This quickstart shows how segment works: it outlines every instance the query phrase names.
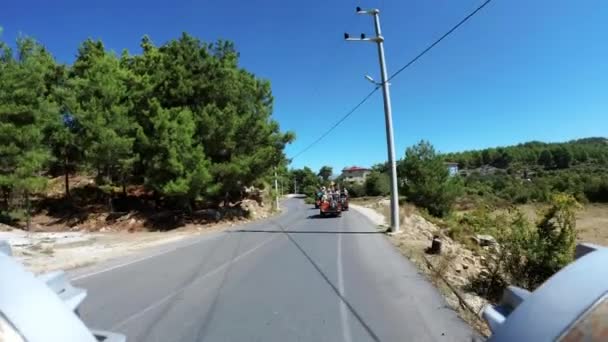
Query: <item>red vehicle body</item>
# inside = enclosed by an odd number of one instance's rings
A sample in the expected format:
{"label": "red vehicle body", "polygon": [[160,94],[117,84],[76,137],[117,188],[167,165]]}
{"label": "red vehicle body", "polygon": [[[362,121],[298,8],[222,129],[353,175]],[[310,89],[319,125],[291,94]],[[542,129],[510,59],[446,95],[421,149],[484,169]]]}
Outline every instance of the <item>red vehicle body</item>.
{"label": "red vehicle body", "polygon": [[342,211],[342,202],[339,195],[336,194],[332,195],[328,195],[325,199],[321,201],[320,206],[320,216],[323,217],[331,215],[340,216]]}

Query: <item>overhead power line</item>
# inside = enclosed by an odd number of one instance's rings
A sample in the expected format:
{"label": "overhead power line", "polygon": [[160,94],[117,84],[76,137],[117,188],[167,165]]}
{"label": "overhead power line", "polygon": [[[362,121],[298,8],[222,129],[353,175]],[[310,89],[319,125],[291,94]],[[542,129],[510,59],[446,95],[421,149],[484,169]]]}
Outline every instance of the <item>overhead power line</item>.
{"label": "overhead power line", "polygon": [[[486,0],[479,6],[460,21],[444,34],[423,50],[417,55],[389,77],[386,82],[390,81],[412,65],[461,26],[474,16],[493,0]],[[374,93],[380,89],[381,84],[377,86],[356,105],[348,112],[344,115],[333,125],[317,139],[308,145],[294,156],[291,160],[295,159],[307,151],[323,139],[362,106]]]}
{"label": "overhead power line", "polygon": [[355,106],[333,125],[324,133],[318,138],[307,146],[293,157],[291,159],[295,159],[299,156],[307,151],[324,138],[337,127],[343,122],[351,115],[371,97],[371,96],[381,87],[377,86],[366,96]]}
{"label": "overhead power line", "polygon": [[479,6],[465,17],[448,31],[438,39],[426,48],[415,57],[402,67],[390,76],[387,82],[391,80],[414,63],[432,49],[443,40],[465,23],[472,17],[476,14],[488,4],[493,0],[487,0]]}

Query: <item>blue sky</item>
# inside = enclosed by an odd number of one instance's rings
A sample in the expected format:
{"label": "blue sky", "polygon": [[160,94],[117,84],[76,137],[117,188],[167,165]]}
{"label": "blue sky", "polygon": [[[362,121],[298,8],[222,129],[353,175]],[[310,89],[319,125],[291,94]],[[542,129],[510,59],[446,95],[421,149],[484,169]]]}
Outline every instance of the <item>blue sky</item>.
{"label": "blue sky", "polygon": [[[379,70],[375,45],[343,42],[343,32],[372,34],[371,17],[354,15],[355,6],[380,8],[389,72],[395,71],[482,2],[478,0],[348,0],[336,1],[310,0],[305,2],[270,0],[159,1],[155,0],[54,1],[9,0],[4,2],[0,14],[0,24],[4,29],[2,40],[13,41],[20,32],[37,38],[62,62],[72,62],[79,43],[88,37],[101,38],[108,48],[119,52],[124,48],[137,54],[140,38],[147,33],[158,45],[186,31],[204,40],[228,39],[234,41],[241,55],[241,65],[261,77],[271,80],[275,99],[274,116],[283,128],[295,131],[299,139],[286,150],[291,157],[315,139],[372,89],[363,76],[368,73],[378,80]],[[494,0],[485,9],[391,83],[397,155],[402,156],[406,147],[422,139],[430,140],[440,151],[446,152],[512,144],[529,140],[560,141],[589,136],[608,136],[608,2],[603,0]],[[379,92],[323,141],[295,160],[293,167],[310,166],[315,169],[327,164],[339,170],[348,165],[368,166],[386,159],[386,145],[381,96]]]}

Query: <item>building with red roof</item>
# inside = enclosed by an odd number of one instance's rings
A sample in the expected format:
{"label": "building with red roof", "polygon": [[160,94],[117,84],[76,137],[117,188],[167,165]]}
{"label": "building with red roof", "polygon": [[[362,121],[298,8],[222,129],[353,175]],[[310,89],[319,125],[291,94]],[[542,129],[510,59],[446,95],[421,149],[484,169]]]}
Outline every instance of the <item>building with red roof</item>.
{"label": "building with red roof", "polygon": [[344,181],[351,182],[355,182],[361,184],[364,182],[368,174],[372,171],[371,169],[357,166],[353,166],[349,167],[343,168],[341,177]]}

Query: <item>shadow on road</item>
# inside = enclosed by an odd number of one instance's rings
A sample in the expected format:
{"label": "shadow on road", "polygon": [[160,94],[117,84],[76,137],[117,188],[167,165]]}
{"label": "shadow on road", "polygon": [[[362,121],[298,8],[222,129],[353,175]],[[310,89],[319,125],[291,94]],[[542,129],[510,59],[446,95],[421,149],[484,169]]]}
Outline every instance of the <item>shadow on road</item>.
{"label": "shadow on road", "polygon": [[307,216],[307,219],[320,219],[331,218],[335,218],[340,217],[340,216],[333,214],[327,214],[326,216],[322,216],[319,214],[313,214],[315,215],[311,215]]}
{"label": "shadow on road", "polygon": [[244,233],[248,232],[257,233],[284,234],[303,256],[319,274],[339,299],[344,303],[347,308],[368,334],[374,342],[379,342],[380,340],[376,334],[368,324],[363,319],[358,312],[353,306],[340,292],[320,267],[294,238],[291,234],[382,234],[382,232],[373,231],[365,232],[325,231],[292,231],[287,229],[280,223],[272,219],[270,223],[278,228],[278,230],[265,230],[245,229],[229,231],[231,233]]}
{"label": "shadow on road", "polygon": [[[336,295],[346,306],[351,313],[361,325],[369,335],[372,340],[376,342],[381,341],[376,334],[371,328],[363,319],[351,304],[340,292],[320,267],[294,238],[291,234],[304,233],[309,233],[307,232],[296,232],[287,230],[279,224],[276,224],[280,230],[275,232],[285,234],[291,242],[308,261],[330,287]],[[340,232],[321,232],[324,233],[336,233],[340,234]],[[343,232],[346,233],[358,233],[356,232]],[[376,234],[376,232],[368,232],[372,233]]]}
{"label": "shadow on road", "polygon": [[266,230],[244,229],[239,230],[227,231],[230,233],[257,233],[282,234],[286,233],[291,234],[343,234],[360,234],[364,235],[369,234],[385,234],[381,231],[309,231],[296,231],[290,230],[286,231],[280,230]]}

